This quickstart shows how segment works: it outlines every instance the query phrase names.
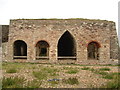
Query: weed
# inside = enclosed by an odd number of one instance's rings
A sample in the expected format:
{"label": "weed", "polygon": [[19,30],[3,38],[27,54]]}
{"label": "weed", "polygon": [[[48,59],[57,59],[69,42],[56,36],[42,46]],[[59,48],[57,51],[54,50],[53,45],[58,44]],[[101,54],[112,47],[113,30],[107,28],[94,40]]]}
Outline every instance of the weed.
{"label": "weed", "polygon": [[84,70],[89,70],[91,68],[87,67],[84,67],[80,69]]}
{"label": "weed", "polygon": [[94,72],[95,70],[96,69],[93,68],[89,69],[90,71]]}
{"label": "weed", "polygon": [[75,74],[79,72],[77,69],[70,69],[72,70],[69,70],[65,73],[71,74]]}
{"label": "weed", "polygon": [[95,74],[106,75],[109,73],[101,71],[95,70],[97,71],[94,71]]}
{"label": "weed", "polygon": [[7,70],[6,69],[6,73],[16,73],[17,71],[17,69],[13,68],[11,68]]}
{"label": "weed", "polygon": [[31,80],[33,81],[28,82],[26,86],[24,87],[27,88],[40,88],[40,86],[42,83],[42,81],[35,80]]}
{"label": "weed", "polygon": [[40,80],[46,79],[47,77],[47,73],[40,71],[33,71],[33,75]]}
{"label": "weed", "polygon": [[5,88],[22,88],[23,86],[23,84],[25,80],[23,77],[11,77],[7,78],[3,77],[2,83],[2,87]]}
{"label": "weed", "polygon": [[67,79],[63,79],[62,82],[68,84],[72,85],[77,84],[78,86],[79,82],[77,78],[69,78]]}
{"label": "weed", "polygon": [[63,67],[64,70],[68,70],[73,69],[72,67]]}
{"label": "weed", "polygon": [[50,81],[48,82],[52,84],[52,85],[59,84],[59,81]]}
{"label": "weed", "polygon": [[106,85],[100,87],[103,88],[115,88],[113,89],[118,88],[115,90],[119,90],[120,88],[120,83],[119,76],[118,76],[113,73],[111,74],[116,75],[112,78],[114,79],[106,84]]}
{"label": "weed", "polygon": [[103,78],[108,79],[113,79],[119,77],[118,75],[120,75],[119,73],[110,73],[105,75],[104,74]]}
{"label": "weed", "polygon": [[48,68],[50,67],[46,68],[43,68],[42,71],[49,73],[59,72],[58,71],[58,69],[52,68]]}
{"label": "weed", "polygon": [[110,71],[110,68],[102,68],[98,69],[101,71]]}

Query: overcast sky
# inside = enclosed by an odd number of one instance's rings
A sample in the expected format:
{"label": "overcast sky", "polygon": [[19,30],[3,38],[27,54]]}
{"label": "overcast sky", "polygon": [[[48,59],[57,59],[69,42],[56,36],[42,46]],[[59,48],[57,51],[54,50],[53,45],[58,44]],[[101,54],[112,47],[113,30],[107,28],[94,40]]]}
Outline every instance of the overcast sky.
{"label": "overcast sky", "polygon": [[107,20],[116,22],[116,28],[118,32],[118,13],[118,1],[120,1],[120,0],[0,0],[0,24],[5,25],[9,24],[9,20],[12,19],[20,19],[25,18],[32,19],[49,18],[79,18],[96,19]]}

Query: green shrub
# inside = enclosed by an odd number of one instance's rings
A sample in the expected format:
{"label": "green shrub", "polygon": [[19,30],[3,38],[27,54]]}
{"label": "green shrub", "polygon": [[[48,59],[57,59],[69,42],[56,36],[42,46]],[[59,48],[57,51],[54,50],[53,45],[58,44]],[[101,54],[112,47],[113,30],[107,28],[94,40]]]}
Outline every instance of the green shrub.
{"label": "green shrub", "polygon": [[23,84],[25,80],[23,77],[11,77],[7,78],[3,77],[2,83],[2,87],[5,88],[22,88],[23,86]]}
{"label": "green shrub", "polygon": [[68,84],[72,85],[77,84],[78,86],[79,82],[77,78],[69,78],[67,79],[63,79],[62,82]]}
{"label": "green shrub", "polygon": [[84,67],[80,69],[84,70],[89,70],[91,68],[87,67]]}
{"label": "green shrub", "polygon": [[98,69],[101,71],[110,71],[110,68],[102,68]]}
{"label": "green shrub", "polygon": [[7,73],[16,73],[17,71],[17,69],[13,68],[9,68],[11,69],[7,69],[6,72]]}

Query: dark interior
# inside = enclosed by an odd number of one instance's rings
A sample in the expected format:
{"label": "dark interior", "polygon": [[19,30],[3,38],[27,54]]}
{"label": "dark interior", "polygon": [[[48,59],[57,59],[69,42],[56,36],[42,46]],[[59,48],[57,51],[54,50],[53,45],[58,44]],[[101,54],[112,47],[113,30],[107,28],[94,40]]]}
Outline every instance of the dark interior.
{"label": "dark interior", "polygon": [[97,59],[98,61],[99,57],[99,52],[98,51],[99,47],[98,43],[94,42],[92,42],[88,44],[88,59]]}
{"label": "dark interior", "polygon": [[36,46],[36,56],[48,56],[48,52],[49,44],[45,41],[39,41]]}
{"label": "dark interior", "polygon": [[15,41],[14,46],[14,56],[27,56],[27,46],[25,42],[24,41],[18,40],[19,41]]}
{"label": "dark interior", "polygon": [[71,34],[67,31],[61,36],[61,38],[59,39],[58,46],[58,56],[75,56],[76,54],[76,52],[74,40]]}

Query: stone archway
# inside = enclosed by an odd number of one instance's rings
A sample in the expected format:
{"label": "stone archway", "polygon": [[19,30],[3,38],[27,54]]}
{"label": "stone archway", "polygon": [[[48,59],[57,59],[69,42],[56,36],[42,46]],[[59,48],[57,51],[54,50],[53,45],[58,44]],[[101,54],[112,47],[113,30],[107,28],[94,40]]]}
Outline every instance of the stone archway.
{"label": "stone archway", "polygon": [[36,59],[48,59],[49,53],[49,45],[46,41],[42,40],[40,41],[36,44]]}
{"label": "stone archway", "polygon": [[18,40],[14,42],[14,51],[13,49],[14,53],[14,59],[27,59],[27,45],[24,41],[20,40]]}
{"label": "stone archway", "polygon": [[[66,31],[61,37],[58,42],[58,60],[60,56],[62,58],[67,57],[65,58],[69,57],[67,58],[73,57],[76,57],[76,46],[75,41],[73,37],[69,32],[70,31]],[[71,59],[72,59],[73,58],[71,58]]]}
{"label": "stone archway", "polygon": [[87,48],[88,54],[88,59],[92,59],[99,60],[99,47],[100,47],[99,43],[93,41],[89,43]]}

